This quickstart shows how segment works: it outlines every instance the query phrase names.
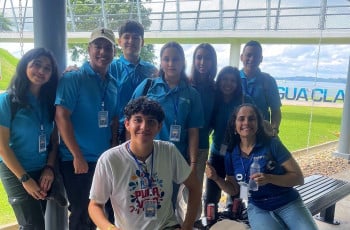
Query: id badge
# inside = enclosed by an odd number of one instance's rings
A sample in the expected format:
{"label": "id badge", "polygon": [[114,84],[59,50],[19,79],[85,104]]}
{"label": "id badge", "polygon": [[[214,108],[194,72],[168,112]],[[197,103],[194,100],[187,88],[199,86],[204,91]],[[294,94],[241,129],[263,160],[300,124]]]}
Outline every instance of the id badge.
{"label": "id badge", "polygon": [[248,200],[248,184],[243,182],[239,182],[240,186],[240,198],[244,200]]}
{"label": "id badge", "polygon": [[179,125],[171,125],[170,128],[170,135],[169,139],[170,141],[179,142],[180,140],[181,130],[181,126]]}
{"label": "id badge", "polygon": [[148,220],[152,219],[153,220],[157,218],[157,202],[154,200],[145,200],[144,203],[144,218]]}
{"label": "id badge", "polygon": [[98,114],[98,124],[99,128],[103,128],[108,127],[108,111],[99,111]]}
{"label": "id badge", "polygon": [[39,135],[38,139],[39,149],[38,148],[40,154],[41,153],[46,151],[46,145],[47,147],[46,140],[46,134],[43,132]]}

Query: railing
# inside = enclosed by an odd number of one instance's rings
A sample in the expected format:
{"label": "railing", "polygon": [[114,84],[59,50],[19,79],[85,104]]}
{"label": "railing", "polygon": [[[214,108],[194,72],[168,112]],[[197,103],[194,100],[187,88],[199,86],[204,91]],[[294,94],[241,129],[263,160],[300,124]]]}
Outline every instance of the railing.
{"label": "railing", "polygon": [[[227,1],[219,0],[214,1],[176,0],[159,1],[131,1],[120,3],[110,3],[82,4],[67,2],[67,32],[83,32],[102,25],[115,29],[127,18],[134,18],[144,20],[144,24],[147,32],[178,31],[245,31],[249,30],[264,31],[281,31],[310,30],[314,31],[319,30],[350,30],[350,4],[332,5],[328,2],[323,0],[317,1],[313,1],[313,6],[287,6],[287,0],[278,2],[275,7],[271,7],[261,6],[253,8],[248,8],[245,1],[231,0],[232,4],[228,5]],[[8,20],[13,23],[11,27],[13,31],[19,32],[19,21],[23,19],[24,31],[33,31],[33,9],[30,3],[23,7],[22,12],[23,18],[18,18],[19,12],[19,7],[13,7],[4,0],[0,0],[1,5],[3,1],[3,7],[0,13]],[[221,4],[211,8],[208,8],[208,2],[216,2]],[[119,13],[111,13],[110,9],[125,9],[116,11]],[[1,34],[3,20],[0,19],[0,38]],[[84,8],[87,13],[78,13]],[[324,6],[325,3],[329,5]]]}

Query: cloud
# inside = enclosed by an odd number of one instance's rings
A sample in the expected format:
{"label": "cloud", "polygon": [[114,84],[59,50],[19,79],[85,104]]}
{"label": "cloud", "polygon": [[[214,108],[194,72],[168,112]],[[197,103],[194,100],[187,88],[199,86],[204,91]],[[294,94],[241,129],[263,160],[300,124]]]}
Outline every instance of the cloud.
{"label": "cloud", "polygon": [[278,77],[307,76],[325,78],[346,78],[347,76],[350,49],[350,45],[321,45],[320,47],[317,45],[263,45],[264,53],[264,60],[261,66],[262,70],[269,73],[274,76]]}

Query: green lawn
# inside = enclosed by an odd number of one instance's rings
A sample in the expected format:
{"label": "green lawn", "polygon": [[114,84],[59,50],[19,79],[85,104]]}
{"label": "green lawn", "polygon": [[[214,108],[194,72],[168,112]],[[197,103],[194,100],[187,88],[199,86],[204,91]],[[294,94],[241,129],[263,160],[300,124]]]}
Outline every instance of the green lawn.
{"label": "green lawn", "polygon": [[318,145],[327,142],[337,140],[340,132],[341,118],[343,109],[339,108],[312,107],[306,106],[290,106],[284,105],[282,108],[282,122],[280,128],[280,137],[286,147],[291,151],[293,151],[311,146]]}
{"label": "green lawn", "polygon": [[0,90],[4,90],[7,88],[10,81],[10,80],[15,72],[15,69],[18,62],[18,59],[13,56],[7,51],[3,49],[0,48],[0,62],[1,66],[0,79]]}
{"label": "green lawn", "polygon": [[1,182],[0,185],[0,214],[1,212],[0,219],[0,226],[3,225],[11,223],[16,222],[16,220],[13,212],[12,209],[8,203],[7,196],[2,184]]}

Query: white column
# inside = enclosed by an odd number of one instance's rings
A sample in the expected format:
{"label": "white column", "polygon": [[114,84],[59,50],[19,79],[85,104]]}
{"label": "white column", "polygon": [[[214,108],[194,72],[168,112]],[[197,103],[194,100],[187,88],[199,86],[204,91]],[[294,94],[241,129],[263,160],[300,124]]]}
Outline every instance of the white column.
{"label": "white column", "polygon": [[350,160],[350,151],[349,153],[350,145],[350,115],[350,104],[349,106],[350,100],[350,56],[349,58],[349,62],[347,80],[345,93],[345,97],[343,105],[343,112],[341,126],[341,131],[339,139],[338,148],[334,153],[334,155],[340,157]]}
{"label": "white column", "polygon": [[239,67],[240,59],[240,51],[241,43],[237,41],[230,43],[230,56],[229,65],[233,66],[238,68]]}

